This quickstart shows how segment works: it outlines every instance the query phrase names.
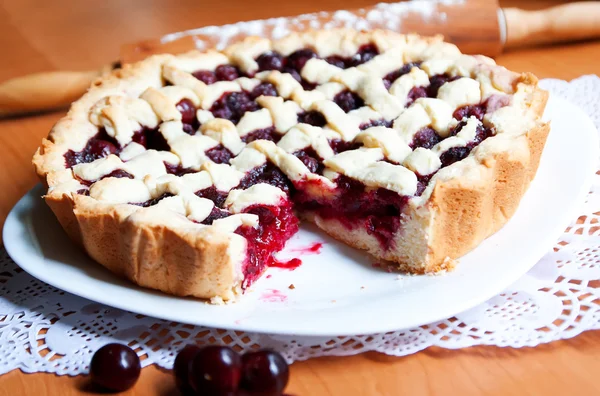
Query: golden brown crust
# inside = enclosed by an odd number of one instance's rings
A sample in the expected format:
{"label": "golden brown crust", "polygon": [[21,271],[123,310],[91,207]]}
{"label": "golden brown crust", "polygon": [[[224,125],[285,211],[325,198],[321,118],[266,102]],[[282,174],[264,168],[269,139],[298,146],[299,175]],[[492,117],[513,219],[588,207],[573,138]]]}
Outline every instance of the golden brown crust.
{"label": "golden brown crust", "polygon": [[[242,280],[239,267],[245,258],[245,241],[241,236],[215,232],[205,229],[198,232],[182,232],[179,228],[172,229],[162,224],[150,224],[138,221],[129,212],[111,208],[101,211],[96,208],[90,210],[84,202],[90,199],[86,197],[76,197],[73,212],[77,223],[83,246],[89,255],[111,271],[127,278],[140,286],[160,290],[173,295],[207,298],[219,296],[225,300],[233,299],[240,290]],[[65,212],[56,213],[62,225],[64,221],[60,216]]]}

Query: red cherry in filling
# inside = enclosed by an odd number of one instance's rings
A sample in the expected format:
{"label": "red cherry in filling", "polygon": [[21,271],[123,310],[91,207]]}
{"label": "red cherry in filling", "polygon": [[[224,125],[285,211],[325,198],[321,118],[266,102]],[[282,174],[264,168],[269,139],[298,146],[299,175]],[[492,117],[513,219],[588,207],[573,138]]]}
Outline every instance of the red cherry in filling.
{"label": "red cherry in filling", "polygon": [[360,96],[355,93],[348,90],[346,90],[337,94],[332,100],[346,113],[352,110],[357,109],[364,106],[364,101]]}
{"label": "red cherry in filling", "polygon": [[191,74],[194,76],[194,77],[208,85],[215,83],[217,80],[217,78],[214,72],[207,70],[199,70]]}
{"label": "red cherry in filling", "polygon": [[259,67],[259,71],[276,70],[280,71],[283,67],[283,57],[279,54],[275,52],[268,52],[260,55],[256,60]]}
{"label": "red cherry in filling", "polygon": [[231,65],[221,65],[216,68],[215,72],[216,78],[220,81],[231,81],[236,79],[240,77],[240,73],[238,69]]}
{"label": "red cherry in filling", "polygon": [[294,52],[287,57],[287,66],[299,72],[300,72],[308,60],[317,57],[317,54],[313,50],[309,49],[302,49]]}
{"label": "red cherry in filling", "polygon": [[186,345],[177,355],[175,360],[173,369],[177,386],[184,395],[191,394],[193,393],[193,389],[191,388],[189,374],[191,370],[191,365],[193,360],[202,348],[195,345]]}
{"label": "red cherry in filling", "polygon": [[132,387],[138,379],[141,371],[141,366],[139,358],[135,352],[128,346],[116,343],[111,343],[102,347],[93,355],[90,367],[90,371],[91,379],[94,384],[111,391],[124,391]]}
{"label": "red cherry in filling", "polygon": [[97,158],[102,158],[117,152],[117,148],[113,143],[103,140],[96,140],[91,144],[89,145],[89,149],[88,153],[93,156]]}
{"label": "red cherry in filling", "polygon": [[228,394],[236,392],[240,383],[242,363],[241,357],[235,351],[227,347],[213,345],[202,348],[193,359],[189,373],[189,381],[191,386],[198,394],[207,396]]}
{"label": "red cherry in filling", "polygon": [[278,94],[276,89],[274,85],[270,83],[262,83],[255,87],[251,93],[251,95],[252,99],[256,99],[260,96],[277,96]]}
{"label": "red cherry in filling", "polygon": [[196,108],[191,100],[184,98],[176,104],[177,110],[181,113],[182,117],[182,123],[187,124],[191,124],[195,121],[196,117]]}
{"label": "red cherry in filling", "polygon": [[278,352],[271,350],[259,350],[261,351],[247,353],[242,356],[243,367],[242,372],[242,379],[240,385],[242,389],[254,394],[265,396],[272,395],[281,395],[287,384],[289,379],[289,368],[284,358]]}

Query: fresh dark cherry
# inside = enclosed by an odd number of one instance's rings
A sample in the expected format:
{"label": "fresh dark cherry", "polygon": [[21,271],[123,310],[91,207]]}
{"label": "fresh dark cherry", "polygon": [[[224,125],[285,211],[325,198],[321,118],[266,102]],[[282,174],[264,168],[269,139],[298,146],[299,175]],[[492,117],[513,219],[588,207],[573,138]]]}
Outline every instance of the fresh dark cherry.
{"label": "fresh dark cherry", "polygon": [[259,67],[259,71],[277,70],[280,71],[282,70],[284,62],[283,57],[279,53],[273,52],[268,52],[260,55],[256,60]]}
{"label": "fresh dark cherry", "polygon": [[218,396],[236,392],[240,382],[242,366],[242,359],[237,352],[228,347],[212,345],[203,348],[197,353],[193,359],[188,376],[192,388],[200,395],[213,396]]}
{"label": "fresh dark cherry", "polygon": [[194,77],[208,85],[215,83],[217,80],[217,78],[214,72],[207,70],[200,70],[193,73],[192,74]]}
{"label": "fresh dark cherry", "polygon": [[364,106],[364,100],[360,96],[353,92],[349,90],[345,90],[334,96],[333,101],[346,113],[352,110],[354,110]]}
{"label": "fresh dark cherry", "polygon": [[272,395],[281,395],[289,380],[289,368],[285,360],[280,354],[275,351],[269,350],[261,350],[261,351],[245,353],[242,357],[243,366],[240,387],[252,394],[267,396]]}
{"label": "fresh dark cherry", "polygon": [[181,113],[182,117],[181,121],[185,124],[192,124],[196,119],[196,108],[191,100],[184,98],[176,104],[177,110]]}
{"label": "fresh dark cherry", "polygon": [[215,73],[216,77],[218,81],[232,81],[240,77],[240,71],[235,66],[229,65],[221,65],[216,68]]}
{"label": "fresh dark cherry", "polygon": [[305,112],[298,115],[298,122],[308,124],[313,126],[322,127],[328,123],[322,113],[315,111],[308,111],[310,112]]}
{"label": "fresh dark cherry", "polygon": [[301,49],[296,51],[289,55],[286,59],[286,66],[299,72],[300,72],[308,60],[312,59],[317,57],[317,54],[313,50],[309,49]]}
{"label": "fresh dark cherry", "polygon": [[124,391],[130,388],[135,384],[139,377],[141,369],[140,359],[134,351],[127,346],[122,344],[112,343],[104,346],[97,350],[92,358],[90,366],[90,373],[92,382],[102,388],[112,391]]}
{"label": "fresh dark cherry", "polygon": [[191,365],[193,360],[200,351],[202,349],[195,345],[187,345],[176,356],[173,369],[177,386],[183,395],[189,395],[193,394],[193,390],[190,384],[190,379],[189,374],[191,370]]}
{"label": "fresh dark cherry", "polygon": [[260,96],[278,96],[278,93],[274,85],[270,83],[262,83],[253,89],[250,95],[253,100],[259,97]]}
{"label": "fresh dark cherry", "polygon": [[426,127],[417,132],[414,136],[412,141],[410,145],[413,148],[421,147],[426,149],[430,149],[442,140],[442,139],[433,128]]}

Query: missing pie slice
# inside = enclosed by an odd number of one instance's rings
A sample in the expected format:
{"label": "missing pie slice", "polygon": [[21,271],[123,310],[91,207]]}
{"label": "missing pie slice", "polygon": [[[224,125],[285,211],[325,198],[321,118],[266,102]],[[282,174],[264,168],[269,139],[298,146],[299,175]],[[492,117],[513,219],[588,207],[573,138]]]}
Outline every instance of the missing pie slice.
{"label": "missing pie slice", "polygon": [[142,286],[176,295],[231,300],[257,279],[298,228],[298,218],[312,222],[338,240],[396,264],[400,270],[418,274],[442,271],[508,222],[536,171],[550,126],[540,120],[547,98],[533,75],[512,73],[483,56],[467,56],[441,39],[379,31],[328,30],[293,34],[277,41],[251,37],[224,50],[155,56],[118,70],[95,82],[87,94],[73,104],[67,116],[58,122],[33,158],[36,171],[49,188],[45,199],[70,237],[84,246],[88,254],[100,264]]}

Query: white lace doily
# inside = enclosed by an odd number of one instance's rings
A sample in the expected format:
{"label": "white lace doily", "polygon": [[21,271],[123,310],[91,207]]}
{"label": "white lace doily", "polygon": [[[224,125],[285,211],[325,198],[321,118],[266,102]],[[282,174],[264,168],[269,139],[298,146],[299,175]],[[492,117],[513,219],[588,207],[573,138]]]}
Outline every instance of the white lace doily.
{"label": "white lace doily", "polygon": [[[68,294],[37,280],[20,270],[3,249],[0,253],[0,366],[0,374],[19,368],[26,372],[48,372],[74,375],[87,372],[92,353],[102,345],[114,341],[129,344],[144,358],[143,365],[157,364],[166,368],[171,368],[176,353],[184,344],[195,342],[199,344],[214,342],[237,346],[245,351],[255,345],[277,348],[290,362],[325,355],[349,355],[369,351],[377,351],[392,355],[407,355],[432,346],[447,348],[461,348],[474,345],[490,345],[515,347],[530,346],[575,336],[585,330],[600,328],[600,269],[600,169],[580,215],[565,232],[554,248],[523,277],[503,293],[476,307],[451,319],[404,331],[373,335],[331,338],[264,335],[204,328],[164,321],[111,308]],[[549,79],[541,82],[542,87],[580,106],[593,120],[600,131],[600,77],[585,76],[569,82]]]}

